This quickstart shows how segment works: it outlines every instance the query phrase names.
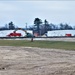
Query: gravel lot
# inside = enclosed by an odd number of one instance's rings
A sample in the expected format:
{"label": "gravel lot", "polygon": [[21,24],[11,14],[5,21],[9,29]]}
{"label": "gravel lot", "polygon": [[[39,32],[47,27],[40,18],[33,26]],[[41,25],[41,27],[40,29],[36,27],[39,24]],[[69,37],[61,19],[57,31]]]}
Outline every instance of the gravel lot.
{"label": "gravel lot", "polygon": [[75,51],[66,50],[50,49],[37,48],[27,47],[20,47],[4,46],[0,46],[0,75],[75,75]]}

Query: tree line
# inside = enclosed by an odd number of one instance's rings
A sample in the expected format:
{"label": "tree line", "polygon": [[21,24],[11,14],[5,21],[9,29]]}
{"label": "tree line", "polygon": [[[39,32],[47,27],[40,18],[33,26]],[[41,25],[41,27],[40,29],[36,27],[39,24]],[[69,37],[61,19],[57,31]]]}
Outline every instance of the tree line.
{"label": "tree line", "polygon": [[14,30],[16,28],[13,22],[12,21],[7,24],[4,25],[6,26],[1,27],[0,30]]}
{"label": "tree line", "polygon": [[[59,25],[55,25],[55,24],[51,23],[48,22],[46,19],[43,21],[40,18],[36,18],[34,19],[33,25],[31,25],[29,28],[27,28],[28,30],[33,30],[33,31],[35,33],[35,32],[39,34],[44,34],[44,33],[47,33],[47,31],[51,31],[51,30],[72,30],[75,29],[75,26],[73,27],[66,23],[64,24],[63,23],[60,23]],[[7,24],[5,26],[0,28],[0,30],[11,30],[11,29],[14,30],[14,29],[18,28],[17,26],[15,26],[15,24],[12,21]],[[25,29],[26,29],[26,28]]]}
{"label": "tree line", "polygon": [[34,24],[32,28],[31,29],[35,32],[36,32],[40,35],[47,33],[47,31],[58,30],[70,30],[75,29],[75,27],[73,27],[66,23],[65,24],[61,23],[58,25],[56,25],[52,23],[49,23],[45,18],[44,22],[39,18],[35,18],[34,20]]}

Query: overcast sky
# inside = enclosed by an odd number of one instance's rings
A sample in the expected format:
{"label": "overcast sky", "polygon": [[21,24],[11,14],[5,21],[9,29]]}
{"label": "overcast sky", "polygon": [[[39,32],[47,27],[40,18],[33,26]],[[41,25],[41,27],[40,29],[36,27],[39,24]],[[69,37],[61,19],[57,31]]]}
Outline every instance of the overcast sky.
{"label": "overcast sky", "polygon": [[13,21],[15,25],[21,27],[25,27],[27,22],[28,25],[33,25],[34,19],[38,17],[39,18],[43,21],[46,19],[47,19],[49,23],[59,24],[62,23],[67,23],[73,26],[74,24],[75,26],[75,1],[70,1],[72,0],[68,1],[61,1],[63,0],[59,1],[60,0],[54,1],[56,0],[52,1],[45,0],[43,1],[44,0],[38,1],[33,0],[31,1],[27,1],[21,0],[23,1],[19,0],[21,1],[17,0],[18,1],[13,0],[9,1],[11,0],[4,1],[6,0],[2,1],[0,1],[0,26],[3,26],[11,21]]}

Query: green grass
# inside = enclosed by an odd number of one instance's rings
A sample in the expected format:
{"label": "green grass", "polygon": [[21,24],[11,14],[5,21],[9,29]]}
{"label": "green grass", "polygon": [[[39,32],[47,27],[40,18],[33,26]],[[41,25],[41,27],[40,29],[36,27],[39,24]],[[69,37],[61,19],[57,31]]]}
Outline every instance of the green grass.
{"label": "green grass", "polygon": [[75,50],[75,42],[71,42],[57,41],[35,41],[33,42],[25,40],[0,40],[0,46],[20,46],[33,47],[37,47],[44,48],[48,48],[61,49],[71,50]]}

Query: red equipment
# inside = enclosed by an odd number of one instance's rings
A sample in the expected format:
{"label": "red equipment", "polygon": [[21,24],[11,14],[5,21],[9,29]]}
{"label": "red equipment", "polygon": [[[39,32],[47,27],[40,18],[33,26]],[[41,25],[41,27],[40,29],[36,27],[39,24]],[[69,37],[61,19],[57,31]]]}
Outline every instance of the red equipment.
{"label": "red equipment", "polygon": [[70,34],[65,34],[65,36],[69,37],[73,36]]}
{"label": "red equipment", "polygon": [[11,33],[6,36],[13,37],[11,36],[15,37],[19,37],[22,36],[21,33],[19,33],[13,32],[15,33]]}

